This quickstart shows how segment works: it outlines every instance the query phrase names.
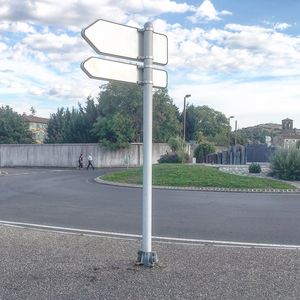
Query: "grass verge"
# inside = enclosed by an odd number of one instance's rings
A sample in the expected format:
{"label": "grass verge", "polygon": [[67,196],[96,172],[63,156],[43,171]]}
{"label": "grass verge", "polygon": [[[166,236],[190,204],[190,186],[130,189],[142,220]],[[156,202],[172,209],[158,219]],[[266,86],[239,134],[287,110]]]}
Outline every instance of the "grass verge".
{"label": "grass verge", "polygon": [[[216,168],[196,165],[168,164],[161,164],[157,165],[153,165],[153,185],[160,186],[198,187],[236,188],[253,189],[295,189],[295,187],[289,184],[280,181],[269,179],[241,176],[225,173],[220,171]],[[125,183],[136,184],[142,185],[142,168],[134,168],[123,171],[109,173],[102,177],[103,180]]]}

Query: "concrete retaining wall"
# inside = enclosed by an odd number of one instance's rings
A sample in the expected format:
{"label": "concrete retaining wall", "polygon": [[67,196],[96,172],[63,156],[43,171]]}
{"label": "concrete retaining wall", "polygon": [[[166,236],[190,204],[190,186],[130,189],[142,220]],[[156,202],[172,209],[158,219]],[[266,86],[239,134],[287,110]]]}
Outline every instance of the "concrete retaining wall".
{"label": "concrete retaining wall", "polygon": [[[24,144],[0,144],[0,167],[18,167],[22,166],[31,167],[76,167],[78,164],[78,160],[80,153],[83,153],[84,159],[84,167],[87,163],[87,156],[92,153],[93,159],[93,163],[95,167],[110,167],[133,166],[138,166],[142,165],[143,159],[143,143],[134,143],[127,149],[115,151],[107,151],[98,144],[36,144],[32,145]],[[160,143],[162,144],[153,144],[153,163],[156,163],[160,156],[171,150],[167,144]]]}

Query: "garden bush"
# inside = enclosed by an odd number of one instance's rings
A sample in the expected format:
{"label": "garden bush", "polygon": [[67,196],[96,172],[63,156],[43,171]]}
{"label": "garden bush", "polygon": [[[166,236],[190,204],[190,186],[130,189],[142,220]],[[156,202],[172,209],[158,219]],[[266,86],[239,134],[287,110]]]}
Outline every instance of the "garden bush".
{"label": "garden bush", "polygon": [[157,161],[160,163],[186,163],[189,161],[189,157],[188,153],[184,152],[186,151],[186,143],[181,137],[177,136],[178,137],[171,137],[168,142],[169,147],[171,148],[172,152],[161,156],[159,160]]}
{"label": "garden bush", "polygon": [[171,137],[168,142],[169,147],[171,148],[172,152],[183,152],[185,148],[185,144],[186,144],[183,140],[183,139],[177,136],[178,137]]}
{"label": "garden bush", "polygon": [[290,147],[292,148],[284,149],[280,149],[275,153],[271,159],[270,163],[271,173],[272,176],[287,180],[300,180],[300,150],[295,147]]}
{"label": "garden bush", "polygon": [[210,153],[214,153],[215,152],[215,148],[212,144],[205,142],[200,144],[199,144],[195,150],[194,151],[194,157],[196,157],[196,162],[199,163],[205,162],[206,155]]}
{"label": "garden bush", "polygon": [[167,153],[161,156],[159,160],[157,161],[160,163],[182,163],[182,157],[176,153],[174,152],[170,153]]}
{"label": "garden bush", "polygon": [[261,167],[260,165],[256,163],[251,163],[253,164],[249,165],[249,173],[260,173],[261,171]]}

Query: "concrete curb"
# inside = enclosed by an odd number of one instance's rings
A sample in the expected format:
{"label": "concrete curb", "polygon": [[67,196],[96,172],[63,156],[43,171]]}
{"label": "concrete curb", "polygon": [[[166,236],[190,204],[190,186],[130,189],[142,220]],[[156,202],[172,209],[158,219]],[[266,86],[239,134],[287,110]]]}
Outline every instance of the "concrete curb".
{"label": "concrete curb", "polygon": [[[295,189],[282,190],[280,189],[248,189],[228,188],[206,187],[184,187],[164,186],[153,186],[154,189],[176,190],[195,191],[217,192],[226,192],[247,193],[278,193],[282,194],[295,193],[300,193],[300,189],[295,188]],[[129,184],[125,183],[119,183],[108,181],[101,179],[101,177],[98,177],[93,180],[98,183],[107,185],[123,187],[138,188],[142,188],[142,185]]]}

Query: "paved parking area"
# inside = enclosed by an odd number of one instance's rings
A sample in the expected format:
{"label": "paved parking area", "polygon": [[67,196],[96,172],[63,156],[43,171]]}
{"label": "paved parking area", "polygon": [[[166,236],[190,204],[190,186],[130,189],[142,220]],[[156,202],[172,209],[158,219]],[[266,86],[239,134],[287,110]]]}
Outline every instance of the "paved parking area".
{"label": "paved parking area", "polygon": [[157,252],[160,260],[159,265],[151,269],[134,265],[136,253],[140,246],[140,241],[115,239],[106,237],[76,235],[10,227],[0,225],[0,299],[57,299],[212,299],[300,299],[300,250],[250,248],[204,245],[192,245],[165,243],[154,243],[153,247]]}

